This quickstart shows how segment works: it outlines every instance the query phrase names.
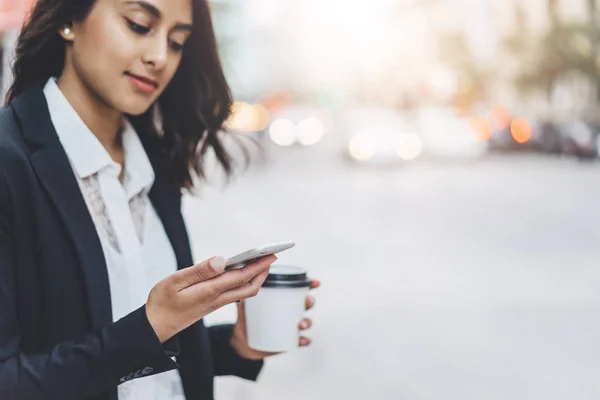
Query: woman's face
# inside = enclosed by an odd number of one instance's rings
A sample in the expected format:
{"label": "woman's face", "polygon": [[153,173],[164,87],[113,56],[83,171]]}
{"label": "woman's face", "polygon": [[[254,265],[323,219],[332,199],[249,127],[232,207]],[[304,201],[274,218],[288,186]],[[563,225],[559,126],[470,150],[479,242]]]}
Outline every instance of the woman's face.
{"label": "woman's face", "polygon": [[139,1],[117,0],[96,0],[91,12],[84,21],[72,24],[70,32],[61,31],[61,35],[72,45],[67,48],[67,60],[78,79],[91,93],[108,106],[124,113],[136,115],[144,113],[160,95],[172,79],[181,61],[183,46],[191,32],[192,18],[192,0],[147,0]]}

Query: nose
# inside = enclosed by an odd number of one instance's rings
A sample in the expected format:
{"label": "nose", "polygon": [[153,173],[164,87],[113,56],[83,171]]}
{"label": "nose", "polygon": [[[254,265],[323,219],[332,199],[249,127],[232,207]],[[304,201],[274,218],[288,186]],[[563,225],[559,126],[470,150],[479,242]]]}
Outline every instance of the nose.
{"label": "nose", "polygon": [[149,43],[148,47],[144,53],[142,60],[145,65],[148,66],[157,71],[164,69],[167,63],[168,59],[168,39],[160,35],[156,35]]}

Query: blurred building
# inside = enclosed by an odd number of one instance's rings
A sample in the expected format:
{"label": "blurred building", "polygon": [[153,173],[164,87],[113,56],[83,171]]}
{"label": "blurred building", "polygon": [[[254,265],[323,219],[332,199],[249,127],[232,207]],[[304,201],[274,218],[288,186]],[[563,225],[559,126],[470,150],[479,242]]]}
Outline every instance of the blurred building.
{"label": "blurred building", "polygon": [[[424,91],[443,99],[460,90],[465,81],[457,69],[474,70],[493,78],[485,89],[485,96],[491,101],[500,101],[524,107],[544,108],[543,104],[526,104],[513,86],[517,67],[503,49],[508,36],[517,35],[524,29],[532,35],[542,36],[551,26],[552,20],[548,0],[405,0],[399,1],[375,0],[368,3],[343,0],[311,0],[295,1],[257,0],[250,2],[239,0],[212,0],[214,15],[226,69],[235,93],[240,97],[255,97],[264,92],[284,87],[295,93],[316,93],[326,88],[335,90],[356,101],[372,101],[376,99],[383,103],[393,103],[405,93],[423,95]],[[457,64],[452,71],[440,56],[445,45],[444,36],[462,34],[467,41],[471,67]],[[587,0],[556,0],[556,14],[562,22],[588,20]],[[544,103],[545,99],[537,100],[527,99],[526,103]]]}
{"label": "blurred building", "polygon": [[558,81],[550,97],[543,91],[527,93],[525,97],[515,83],[523,68],[522,62],[507,50],[507,39],[535,42],[530,55],[535,58],[535,51],[545,36],[554,25],[564,25],[583,24],[596,19],[597,15],[590,15],[589,1],[585,0],[509,0],[457,0],[451,1],[431,0],[422,2],[431,18],[433,29],[437,30],[437,35],[445,35],[462,33],[469,43],[471,54],[478,70],[488,76],[486,92],[489,101],[510,105],[513,109],[526,110],[538,114],[567,115],[580,112],[591,104],[595,104],[597,96],[596,85],[581,74],[574,73]]}
{"label": "blurred building", "polygon": [[278,86],[285,80],[285,69],[282,64],[284,60],[279,50],[281,35],[276,33],[282,24],[281,17],[284,3],[271,0],[257,0],[250,2],[242,0],[211,0],[215,27],[217,34],[224,67],[235,95],[240,98],[255,97],[263,91],[265,87]]}
{"label": "blurred building", "polygon": [[258,0],[251,2],[236,0],[221,0],[212,2],[224,63],[234,90],[243,97],[258,94],[262,91],[284,87],[301,96],[313,96],[324,90],[332,90],[353,98],[368,97],[391,97],[384,101],[393,102],[398,92],[425,80],[427,75],[435,71],[435,48],[425,15],[413,6],[414,1],[391,2],[386,0],[377,0],[370,3],[336,0],[314,0],[294,1]]}
{"label": "blurred building", "polygon": [[[357,102],[378,102],[384,105],[396,104],[411,96],[423,98],[429,96],[444,101],[461,92],[466,92],[483,83],[472,82],[486,76],[485,87],[474,95],[465,97],[466,101],[484,100],[514,105],[518,108],[548,109],[548,99],[542,94],[524,99],[513,84],[519,67],[504,48],[507,37],[518,35],[525,30],[531,35],[541,37],[552,25],[551,0],[373,0],[368,3],[355,0],[210,0],[224,66],[236,98],[252,100],[262,95],[283,89],[305,98],[313,100],[324,93]],[[587,0],[555,0],[555,14],[561,22],[587,21],[590,17]],[[0,0],[0,31],[18,26],[32,0]],[[585,102],[595,93],[581,93],[587,81],[573,82],[561,86],[558,91],[560,98],[574,97]],[[441,55],[448,50],[444,37],[462,35],[467,45],[456,49],[458,61],[452,65]],[[5,41],[14,42],[14,35],[5,35]],[[571,86],[575,87],[576,95],[568,95]],[[562,108],[571,107],[563,101],[558,101]],[[5,55],[12,54],[10,42]]]}
{"label": "blurred building", "polygon": [[5,94],[12,79],[10,65],[12,61],[14,48],[17,38],[19,29],[25,19],[27,14],[34,4],[35,0],[0,0],[0,105],[4,103]]}

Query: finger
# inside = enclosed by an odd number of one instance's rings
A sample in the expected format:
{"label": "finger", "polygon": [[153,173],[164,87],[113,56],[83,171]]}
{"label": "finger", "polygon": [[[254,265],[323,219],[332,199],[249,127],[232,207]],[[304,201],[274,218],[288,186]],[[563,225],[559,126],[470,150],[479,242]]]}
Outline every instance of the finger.
{"label": "finger", "polygon": [[[250,297],[257,295],[264,282],[269,274],[268,270],[262,272],[258,275],[252,278],[248,283],[244,285],[227,291],[222,293],[217,300],[223,302],[227,304],[239,301],[238,306],[239,308],[242,301]],[[245,317],[245,308],[242,313]]]}
{"label": "finger", "polygon": [[[265,280],[268,273],[270,265],[275,260],[266,259],[262,261],[250,264],[242,269],[225,272],[218,276],[205,282],[191,286],[186,289],[186,294],[191,299],[204,296],[208,293],[211,293],[212,298],[216,300],[222,294],[227,291],[237,287],[243,287],[248,285],[250,281],[259,274],[266,271]],[[224,305],[217,302],[215,305],[219,308]]]}
{"label": "finger", "polygon": [[245,265],[245,267],[254,264],[262,263],[263,262],[267,262],[270,264],[271,264],[278,259],[276,255],[269,255],[261,257],[260,257]]}
{"label": "finger", "polygon": [[226,291],[221,294],[217,299],[218,302],[223,305],[229,304],[239,300],[243,300],[256,295],[269,274],[269,270],[268,269],[261,272],[244,285]]}
{"label": "finger", "polygon": [[321,286],[321,282],[318,280],[312,280],[311,285],[311,289],[315,289]]}
{"label": "finger", "polygon": [[242,269],[244,267],[257,262],[264,260],[264,259],[273,256],[271,255],[267,255],[265,256],[257,257],[257,258],[250,260],[247,261],[241,264],[234,265],[226,267],[224,271],[229,271],[238,269]]}
{"label": "finger", "polygon": [[309,346],[312,342],[313,341],[309,338],[302,336],[301,336],[299,340],[299,345],[300,347],[304,347]]}
{"label": "finger", "polygon": [[217,256],[203,261],[199,264],[180,270],[173,274],[169,279],[171,279],[177,291],[180,291],[194,285],[211,279],[222,274],[226,263],[225,258],[221,256]]}
{"label": "finger", "polygon": [[250,282],[255,277],[267,271],[267,275],[271,264],[278,259],[274,256],[269,256],[247,265],[240,269],[232,270],[222,274],[213,280],[211,282],[217,292],[221,293],[235,288],[244,286]]}
{"label": "finger", "polygon": [[307,296],[305,300],[305,306],[306,310],[309,310],[314,307],[314,306],[316,302],[315,298],[311,296]]}
{"label": "finger", "polygon": [[300,330],[305,330],[309,329],[312,325],[312,320],[308,318],[305,318],[300,322],[298,326]]}

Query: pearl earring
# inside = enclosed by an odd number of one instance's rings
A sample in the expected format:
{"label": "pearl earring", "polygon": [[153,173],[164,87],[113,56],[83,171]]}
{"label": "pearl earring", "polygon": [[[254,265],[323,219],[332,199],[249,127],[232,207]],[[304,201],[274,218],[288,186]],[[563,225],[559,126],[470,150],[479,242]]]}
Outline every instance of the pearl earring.
{"label": "pearl earring", "polygon": [[69,28],[65,28],[64,30],[64,34],[67,35],[69,35],[71,33],[71,29]]}

